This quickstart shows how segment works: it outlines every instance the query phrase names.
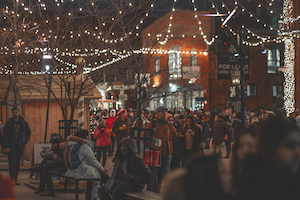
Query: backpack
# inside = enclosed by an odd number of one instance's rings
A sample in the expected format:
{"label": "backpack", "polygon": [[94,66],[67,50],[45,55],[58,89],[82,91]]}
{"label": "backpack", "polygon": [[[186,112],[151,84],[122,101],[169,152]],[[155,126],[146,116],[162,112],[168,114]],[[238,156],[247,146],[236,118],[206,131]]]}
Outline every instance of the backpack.
{"label": "backpack", "polygon": [[78,152],[81,146],[81,144],[73,144],[75,145],[70,145],[65,149],[64,156],[65,163],[66,167],[71,169],[75,169],[81,164],[82,160],[80,160],[78,156]]}

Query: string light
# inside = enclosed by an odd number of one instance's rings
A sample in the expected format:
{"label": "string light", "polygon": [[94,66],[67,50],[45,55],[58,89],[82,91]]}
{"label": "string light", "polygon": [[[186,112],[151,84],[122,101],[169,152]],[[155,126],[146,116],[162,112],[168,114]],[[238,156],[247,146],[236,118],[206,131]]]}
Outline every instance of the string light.
{"label": "string light", "polygon": [[[287,36],[284,36],[285,51],[284,54],[284,65],[285,69],[284,74],[285,79],[284,88],[284,106],[288,117],[291,113],[293,113],[295,109],[295,79],[294,75],[295,57],[295,49],[294,38],[290,36],[287,34]],[[293,7],[293,2],[290,0],[284,0],[283,5],[283,12],[284,20],[283,20],[285,32],[286,34],[290,31],[291,35],[293,31],[291,31],[290,30],[290,20],[292,15]]]}

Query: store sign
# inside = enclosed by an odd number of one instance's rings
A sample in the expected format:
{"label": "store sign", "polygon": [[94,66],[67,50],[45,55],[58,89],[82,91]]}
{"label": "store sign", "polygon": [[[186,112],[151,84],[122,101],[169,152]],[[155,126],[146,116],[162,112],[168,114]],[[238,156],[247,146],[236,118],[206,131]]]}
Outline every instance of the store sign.
{"label": "store sign", "polygon": [[[232,54],[228,53],[223,53],[225,54],[218,55],[217,75],[217,77],[218,79],[231,80],[231,76],[234,72],[236,69],[240,70],[239,62],[239,58],[233,56]],[[250,79],[250,71],[249,66],[248,57],[247,55],[245,60],[244,67],[244,77],[246,80]]]}
{"label": "store sign", "polygon": [[119,94],[119,100],[122,101],[127,101],[127,94]]}

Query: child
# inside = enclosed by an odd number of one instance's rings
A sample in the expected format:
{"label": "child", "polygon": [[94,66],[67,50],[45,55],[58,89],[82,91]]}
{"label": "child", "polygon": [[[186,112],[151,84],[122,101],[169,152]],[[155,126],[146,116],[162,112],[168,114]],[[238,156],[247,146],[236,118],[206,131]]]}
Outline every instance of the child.
{"label": "child", "polygon": [[105,119],[102,118],[98,120],[97,127],[94,131],[94,135],[93,136],[96,140],[95,145],[97,153],[97,159],[100,163],[101,155],[103,152],[102,166],[105,167],[107,152],[108,148],[110,144],[110,137],[109,128],[107,127]]}

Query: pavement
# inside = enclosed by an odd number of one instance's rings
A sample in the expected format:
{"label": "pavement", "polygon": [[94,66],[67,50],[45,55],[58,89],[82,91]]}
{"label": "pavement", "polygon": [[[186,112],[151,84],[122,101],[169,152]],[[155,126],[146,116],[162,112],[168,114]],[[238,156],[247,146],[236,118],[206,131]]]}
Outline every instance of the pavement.
{"label": "pavement", "polygon": [[[15,191],[17,196],[17,200],[32,200],[36,199],[47,200],[52,200],[56,199],[61,200],[74,200],[75,198],[75,193],[62,193],[56,192],[56,193],[55,197],[44,197],[33,193],[37,190],[37,186],[31,183],[38,182],[40,180],[36,180],[34,176],[30,178],[29,179],[30,173],[28,170],[29,166],[29,161],[24,161],[23,171],[20,171],[19,176],[18,178],[21,183],[21,185],[19,186],[15,186]],[[0,172],[2,175],[9,176],[8,168],[8,164],[7,157],[3,154],[0,153]],[[108,174],[111,175],[113,168],[112,156],[108,157],[107,156],[106,164],[105,168],[108,170]],[[212,147],[211,149],[204,149],[205,155],[211,155],[213,151]],[[229,168],[229,159],[222,158],[224,159],[222,159],[227,169]],[[226,152],[225,145],[223,145],[222,152],[222,157],[226,156]],[[79,193],[79,200],[84,199],[85,199],[85,193]],[[54,178],[52,182],[59,182],[58,180]]]}

